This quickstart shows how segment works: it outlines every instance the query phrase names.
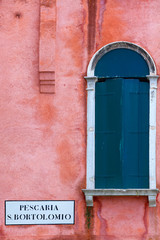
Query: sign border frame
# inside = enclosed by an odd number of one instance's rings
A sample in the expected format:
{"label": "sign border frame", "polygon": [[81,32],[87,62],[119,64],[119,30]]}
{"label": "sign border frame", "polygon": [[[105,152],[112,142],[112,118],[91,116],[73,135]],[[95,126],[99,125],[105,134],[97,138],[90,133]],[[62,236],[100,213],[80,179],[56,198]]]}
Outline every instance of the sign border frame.
{"label": "sign border frame", "polygon": [[[25,225],[23,226],[27,225],[31,226],[42,225],[75,225],[75,200],[5,200],[4,202],[5,208],[4,206],[5,218],[5,226],[21,226]],[[19,201],[24,202],[44,202],[42,201],[48,202],[46,201],[50,202],[48,201],[59,202],[73,202],[73,223],[57,223],[53,224],[49,223],[39,224],[7,224],[6,221],[6,203],[9,202],[21,202]]]}

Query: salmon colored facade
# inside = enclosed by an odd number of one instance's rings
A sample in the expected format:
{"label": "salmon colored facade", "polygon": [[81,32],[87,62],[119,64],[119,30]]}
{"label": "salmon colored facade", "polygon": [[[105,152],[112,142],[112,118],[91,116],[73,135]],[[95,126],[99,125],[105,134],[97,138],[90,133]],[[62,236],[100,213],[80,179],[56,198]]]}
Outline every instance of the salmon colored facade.
{"label": "salmon colored facade", "polygon": [[[122,197],[94,197],[94,207],[87,208],[85,198],[82,189],[86,189],[86,150],[87,138],[86,133],[87,117],[87,105],[86,82],[83,77],[87,75],[87,68],[92,55],[106,44],[117,41],[126,41],[134,43],[145,49],[152,57],[156,65],[158,76],[160,72],[160,0],[155,0],[49,0],[0,0],[0,74],[1,78],[0,99],[0,240],[117,240],[160,240],[160,195],[157,195],[157,206],[152,208],[148,204],[148,197]],[[5,211],[4,204],[5,200],[75,200],[75,225],[37,225],[5,226]],[[158,83],[157,96],[157,133],[156,137],[157,145],[156,158],[157,174],[157,188],[160,189],[160,101],[159,81]]]}

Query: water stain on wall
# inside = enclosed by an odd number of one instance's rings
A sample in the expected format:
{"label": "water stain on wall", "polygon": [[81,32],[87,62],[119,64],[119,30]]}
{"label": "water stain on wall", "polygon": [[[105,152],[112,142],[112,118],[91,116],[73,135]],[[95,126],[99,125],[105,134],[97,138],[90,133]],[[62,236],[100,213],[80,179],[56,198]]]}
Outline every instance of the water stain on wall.
{"label": "water stain on wall", "polygon": [[143,219],[145,230],[143,234],[142,235],[142,240],[146,238],[146,236],[148,233],[148,213],[147,209],[148,205],[147,207],[148,203],[145,203],[144,210],[144,214]]}
{"label": "water stain on wall", "polygon": [[99,9],[98,24],[99,37],[101,37],[102,26],[103,22],[104,15],[106,10],[106,6],[107,0],[100,0]]}
{"label": "water stain on wall", "polygon": [[106,237],[107,233],[106,230],[107,232],[107,226],[108,228],[107,224],[107,220],[102,217],[101,215],[102,207],[102,203],[101,202],[97,200],[98,205],[97,214],[98,217],[100,221],[100,235],[105,235]]}
{"label": "water stain on wall", "polygon": [[96,20],[97,4],[97,0],[88,0],[88,52],[89,54],[94,50],[95,46],[96,30]]}
{"label": "water stain on wall", "polygon": [[[65,132],[63,135],[63,139],[60,144],[58,144],[57,148],[57,152],[59,156],[59,162],[60,178],[63,183],[64,184],[75,181],[78,175],[78,170],[76,173],[76,167],[74,159],[75,159],[72,152],[72,147],[70,143],[68,141],[66,137],[65,139]],[[64,168],[64,164],[65,162],[65,166]],[[74,168],[74,172],[73,170]]]}

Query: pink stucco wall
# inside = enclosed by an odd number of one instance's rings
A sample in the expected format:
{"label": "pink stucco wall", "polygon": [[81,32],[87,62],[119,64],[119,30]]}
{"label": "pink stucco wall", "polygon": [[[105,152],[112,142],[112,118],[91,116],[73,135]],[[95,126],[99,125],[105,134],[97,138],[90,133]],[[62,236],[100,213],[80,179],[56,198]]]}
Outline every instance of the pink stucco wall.
{"label": "pink stucco wall", "polygon": [[[98,197],[94,199],[94,206],[91,211],[90,226],[87,222],[85,199],[81,189],[85,188],[86,154],[86,84],[84,78],[90,58],[99,48],[113,41],[128,41],[138,44],[149,52],[155,61],[159,75],[160,73],[160,19],[159,15],[160,9],[160,0],[154,0],[91,0],[42,0],[41,4],[49,8],[55,4],[56,10],[56,26],[54,38],[55,53],[50,53],[50,49],[39,48],[40,44],[40,0],[0,0],[0,75],[1,82],[0,91],[0,239],[5,240],[78,240],[120,240],[160,239],[160,197],[157,196],[157,208],[149,208],[147,197]],[[4,200],[75,200],[75,225],[43,226],[4,226]],[[39,55],[41,51],[48,61],[49,71],[51,67],[50,56],[54,56],[55,94],[39,94],[39,74],[40,66]],[[160,151],[160,112],[159,103],[160,99],[159,84],[158,84],[157,107],[157,188],[160,188]],[[51,34],[46,34],[45,44],[51,43]],[[47,65],[45,61],[45,69],[47,72]]]}

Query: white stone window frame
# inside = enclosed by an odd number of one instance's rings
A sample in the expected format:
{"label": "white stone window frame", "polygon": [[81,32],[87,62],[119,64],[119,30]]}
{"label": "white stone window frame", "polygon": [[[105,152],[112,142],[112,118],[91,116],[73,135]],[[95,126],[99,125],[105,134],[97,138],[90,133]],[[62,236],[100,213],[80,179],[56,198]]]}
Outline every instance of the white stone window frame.
{"label": "white stone window frame", "polygon": [[[81,190],[84,192],[87,206],[93,206],[93,197],[97,196],[148,196],[149,204],[150,207],[156,207],[156,196],[159,191],[156,187],[156,101],[157,83],[158,77],[155,64],[152,58],[148,52],[141,47],[135,44],[128,42],[121,41],[119,42],[114,42],[106,45],[94,54],[88,66],[86,79],[87,81],[87,143],[87,161],[86,184],[86,189]],[[135,51],[141,55],[147,63],[149,68],[149,75],[145,76],[149,79],[149,93],[149,189],[95,189],[95,85],[98,78],[95,74],[95,69],[96,65],[100,59],[103,55],[110,51],[119,48],[124,48],[129,49]]]}

